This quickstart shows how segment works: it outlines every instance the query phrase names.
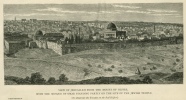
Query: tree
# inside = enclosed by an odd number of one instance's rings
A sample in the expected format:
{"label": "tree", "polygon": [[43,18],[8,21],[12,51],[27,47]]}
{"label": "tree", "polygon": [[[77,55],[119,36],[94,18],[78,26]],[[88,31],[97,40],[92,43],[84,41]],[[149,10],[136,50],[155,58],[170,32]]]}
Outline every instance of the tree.
{"label": "tree", "polygon": [[49,85],[50,84],[54,84],[56,81],[54,77],[50,77],[48,80]]}
{"label": "tree", "polygon": [[75,35],[75,43],[78,43],[78,37],[79,36]]}
{"label": "tree", "polygon": [[72,34],[71,37],[69,41],[72,45],[74,42],[74,36]]}
{"label": "tree", "polygon": [[46,80],[43,78],[42,79],[42,75],[38,72],[34,73],[32,73],[31,76],[31,83],[34,84],[44,84]]}
{"label": "tree", "polygon": [[69,80],[68,79],[65,74],[61,74],[59,77],[59,81],[61,82],[65,82]]}
{"label": "tree", "polygon": [[69,40],[67,36],[65,39],[65,43],[68,43]]}
{"label": "tree", "polygon": [[143,80],[143,82],[149,84],[153,83],[151,78],[149,77],[151,76],[145,76]]}
{"label": "tree", "polygon": [[166,34],[170,33],[170,31],[171,30],[167,29],[163,32]]}

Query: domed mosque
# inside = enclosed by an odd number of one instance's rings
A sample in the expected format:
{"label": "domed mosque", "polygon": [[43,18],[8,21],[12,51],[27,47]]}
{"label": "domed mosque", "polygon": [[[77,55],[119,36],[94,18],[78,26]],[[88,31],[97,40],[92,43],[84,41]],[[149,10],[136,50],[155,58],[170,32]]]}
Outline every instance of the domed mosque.
{"label": "domed mosque", "polygon": [[107,39],[105,38],[110,38],[122,40],[126,38],[127,36],[126,35],[126,31],[118,31],[116,25],[115,24],[111,22],[111,23],[108,24],[104,32],[104,38]]}
{"label": "domed mosque", "polygon": [[111,23],[108,24],[107,27],[108,30],[116,31],[117,29],[116,25],[115,24],[111,22]]}

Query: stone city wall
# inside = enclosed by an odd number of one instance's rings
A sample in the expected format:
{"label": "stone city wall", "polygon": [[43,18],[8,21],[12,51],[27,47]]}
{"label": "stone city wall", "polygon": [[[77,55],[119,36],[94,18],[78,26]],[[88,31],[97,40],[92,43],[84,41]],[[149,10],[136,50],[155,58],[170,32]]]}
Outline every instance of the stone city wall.
{"label": "stone city wall", "polygon": [[57,54],[62,55],[66,54],[71,53],[87,50],[94,49],[121,49],[121,48],[123,49],[136,47],[140,47],[157,46],[173,44],[181,44],[183,43],[183,39],[178,39],[176,40],[172,39],[174,40],[169,40],[153,41],[137,42],[126,43],[122,42],[118,43],[89,43],[73,44],[65,44],[65,45],[61,43],[57,43],[48,41],[40,41],[36,40],[36,43],[39,48],[40,48],[49,49],[47,48],[51,49],[57,53]]}

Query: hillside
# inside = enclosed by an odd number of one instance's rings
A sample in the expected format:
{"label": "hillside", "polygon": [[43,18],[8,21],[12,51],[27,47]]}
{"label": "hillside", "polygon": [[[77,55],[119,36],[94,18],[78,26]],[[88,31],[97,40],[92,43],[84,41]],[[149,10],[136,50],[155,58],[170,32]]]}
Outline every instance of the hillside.
{"label": "hillside", "polygon": [[[61,56],[57,55],[56,53],[49,49],[25,49],[21,50],[17,53],[16,53],[14,58],[10,57],[5,57],[5,76],[14,76],[24,78],[31,75],[31,73],[40,72],[46,80],[50,77],[54,77],[58,80],[59,75],[63,73],[72,81],[78,81],[87,79],[91,79],[102,76],[106,77],[115,76],[129,77],[133,78],[137,78],[135,74],[137,67],[139,68],[142,74],[156,73],[160,72],[164,73],[168,73],[167,75],[174,72],[183,72],[183,45],[169,45],[165,46],[156,46],[139,48],[139,47],[129,49],[115,50],[97,49],[68,54]],[[164,77],[166,76],[161,76]]]}

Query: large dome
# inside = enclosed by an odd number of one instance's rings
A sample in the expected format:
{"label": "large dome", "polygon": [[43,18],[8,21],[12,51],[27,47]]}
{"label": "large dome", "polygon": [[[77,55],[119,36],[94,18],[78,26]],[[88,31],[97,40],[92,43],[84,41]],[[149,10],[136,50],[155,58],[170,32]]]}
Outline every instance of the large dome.
{"label": "large dome", "polygon": [[107,26],[107,29],[114,30],[112,31],[117,30],[116,25],[115,24],[111,22],[111,24],[110,22]]}

